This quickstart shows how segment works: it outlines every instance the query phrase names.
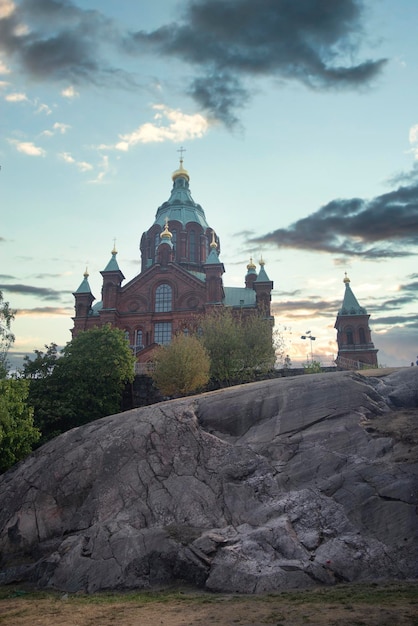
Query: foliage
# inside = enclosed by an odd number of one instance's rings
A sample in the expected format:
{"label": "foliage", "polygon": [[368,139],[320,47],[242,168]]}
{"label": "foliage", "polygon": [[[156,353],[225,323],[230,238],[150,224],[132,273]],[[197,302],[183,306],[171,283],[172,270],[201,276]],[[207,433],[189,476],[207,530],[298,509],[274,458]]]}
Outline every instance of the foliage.
{"label": "foliage", "polygon": [[194,391],[206,385],[209,379],[209,369],[210,365],[208,353],[197,337],[180,334],[174,337],[171,343],[160,347],[155,351],[154,362],[155,367],[151,375],[157,387],[163,394],[171,396],[180,394],[185,395]]}
{"label": "foliage", "polygon": [[231,309],[219,308],[207,313],[201,320],[201,340],[209,354],[211,364],[210,371],[211,380],[220,385],[228,385],[238,382],[247,382],[254,379],[258,375],[262,375],[273,368],[275,361],[275,344],[270,320],[261,317],[254,313],[236,316]]}
{"label": "foliage", "polygon": [[322,373],[322,367],[320,362],[319,361],[311,360],[303,364],[304,372],[309,374],[316,373]]}
{"label": "foliage", "polygon": [[39,430],[34,426],[33,417],[33,409],[29,407],[26,401],[29,389],[29,382],[21,379],[4,379],[0,381],[0,472],[5,471],[15,463],[28,455],[31,451],[33,446],[38,440],[40,436]]}
{"label": "foliage", "polygon": [[15,312],[10,309],[9,303],[4,301],[2,292],[0,290],[0,379],[5,378],[7,374],[9,367],[7,359],[8,351],[15,339],[14,335],[11,331],[11,323],[14,318]]}
{"label": "foliage", "polygon": [[59,372],[54,371],[60,359],[57,344],[52,343],[45,346],[46,352],[35,350],[35,357],[32,361],[28,355],[24,359],[24,365],[21,374],[24,378],[29,379],[29,389],[28,402],[34,409],[34,419],[36,427],[41,431],[42,435],[39,444],[44,443],[67,429],[66,424],[73,419],[74,409],[68,405],[66,394],[66,387]]}
{"label": "foliage", "polygon": [[34,409],[35,424],[41,429],[44,441],[71,428],[120,411],[123,391],[126,383],[133,381],[135,360],[122,330],[107,325],[100,328],[95,328],[81,333],[66,345],[59,356],[56,344],[46,345],[47,352],[35,351],[36,357],[32,360],[26,357],[22,375],[30,380],[30,389],[29,400]]}

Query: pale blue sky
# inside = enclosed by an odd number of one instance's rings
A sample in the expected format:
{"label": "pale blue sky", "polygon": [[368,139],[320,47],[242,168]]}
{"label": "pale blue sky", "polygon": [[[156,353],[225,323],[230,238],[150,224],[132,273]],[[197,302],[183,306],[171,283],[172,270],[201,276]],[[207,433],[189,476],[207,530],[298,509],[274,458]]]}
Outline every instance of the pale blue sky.
{"label": "pale blue sky", "polygon": [[266,271],[275,285],[273,301],[277,328],[283,328],[293,363],[305,360],[310,348],[299,336],[309,329],[316,338],[313,353],[325,363],[337,354],[334,320],[344,294],[344,272],[348,272],[354,294],[371,315],[372,334],[381,365],[408,365],[417,358],[418,122],[418,3],[414,0],[357,1],[353,0],[314,0],[309,4],[280,0],[195,1],[155,0],[151,3],[126,0],[39,0],[25,1],[0,0],[0,289],[17,313],[13,328],[16,335],[16,357],[53,342],[63,346],[70,338],[73,297],[87,264],[92,292],[100,300],[101,276],[116,237],[119,264],[128,281],[140,271],[139,239],[152,223],[158,206],[170,196],[172,171],[178,166],[178,147],[186,146],[184,165],[190,173],[192,197],[203,206],[208,222],[221,237],[225,285],[243,286],[249,256],[266,259]]}

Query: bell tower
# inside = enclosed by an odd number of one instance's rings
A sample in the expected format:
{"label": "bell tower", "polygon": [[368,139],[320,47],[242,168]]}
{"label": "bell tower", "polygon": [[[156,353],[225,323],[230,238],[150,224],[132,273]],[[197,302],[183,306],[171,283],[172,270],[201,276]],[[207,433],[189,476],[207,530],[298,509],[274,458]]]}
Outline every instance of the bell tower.
{"label": "bell tower", "polygon": [[365,308],[360,306],[350,286],[350,280],[345,272],[345,277],[343,281],[345,285],[345,293],[341,309],[338,312],[335,325],[337,332],[338,353],[337,360],[337,365],[344,369],[361,369],[362,365],[378,367],[377,356],[378,351],[373,344],[369,324],[370,317]]}

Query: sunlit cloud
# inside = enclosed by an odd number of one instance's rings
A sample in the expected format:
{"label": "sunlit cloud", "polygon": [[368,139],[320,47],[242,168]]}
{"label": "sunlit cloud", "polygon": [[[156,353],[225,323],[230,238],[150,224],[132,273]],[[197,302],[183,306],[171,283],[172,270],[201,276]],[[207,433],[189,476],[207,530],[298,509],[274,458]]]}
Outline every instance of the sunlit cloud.
{"label": "sunlit cloud", "polygon": [[93,165],[85,161],[78,161],[68,152],[64,152],[59,154],[59,157],[65,162],[71,165],[77,166],[76,167],[80,170],[78,171],[85,172],[90,171],[93,169]]}
{"label": "sunlit cloud", "polygon": [[107,155],[103,155],[101,161],[101,162],[98,168],[99,172],[95,179],[94,179],[88,182],[98,184],[103,183],[105,178],[109,172],[110,170],[110,166],[109,159]]}
{"label": "sunlit cloud", "polygon": [[409,135],[409,141],[411,145],[411,151],[414,155],[415,159],[418,159],[418,124],[416,124],[410,128]]}
{"label": "sunlit cloud", "polygon": [[40,103],[37,108],[36,113],[43,113],[47,115],[50,115],[52,112],[51,108],[47,105],[43,103]]}
{"label": "sunlit cloud", "polygon": [[61,92],[61,96],[68,99],[72,99],[78,97],[79,93],[77,92],[73,86],[67,86],[69,87],[63,89]]}
{"label": "sunlit cloud", "polygon": [[127,151],[132,147],[139,143],[157,143],[166,141],[179,142],[200,138],[208,132],[209,122],[203,115],[199,114],[188,115],[178,110],[171,109],[165,105],[157,104],[152,107],[156,112],[154,116],[154,122],[149,122],[142,125],[132,132],[119,136],[120,140],[115,146],[116,150]]}
{"label": "sunlit cloud", "polygon": [[42,132],[42,135],[50,137],[55,135],[56,134],[64,134],[68,131],[67,130],[71,128],[71,126],[67,124],[57,122],[53,124],[52,129],[49,129]]}
{"label": "sunlit cloud", "polygon": [[69,317],[73,312],[73,308],[55,307],[37,307],[29,309],[18,309],[16,315],[20,317],[44,317],[46,316],[51,317],[64,316]]}
{"label": "sunlit cloud", "polygon": [[0,0],[0,19],[6,19],[10,17],[14,12],[16,7],[15,6],[14,2],[11,0]]}
{"label": "sunlit cloud", "polygon": [[10,69],[7,66],[3,61],[4,60],[0,59],[0,74],[8,74],[10,73]]}
{"label": "sunlit cloud", "polygon": [[9,143],[15,147],[17,151],[30,156],[42,156],[42,157],[46,155],[46,151],[42,148],[36,145],[32,142],[26,142],[20,141],[13,139],[9,139]]}
{"label": "sunlit cloud", "polygon": [[11,93],[6,95],[5,98],[6,101],[11,102],[17,103],[20,102],[24,102],[28,101],[27,95],[23,93],[19,93],[15,92],[16,93]]}

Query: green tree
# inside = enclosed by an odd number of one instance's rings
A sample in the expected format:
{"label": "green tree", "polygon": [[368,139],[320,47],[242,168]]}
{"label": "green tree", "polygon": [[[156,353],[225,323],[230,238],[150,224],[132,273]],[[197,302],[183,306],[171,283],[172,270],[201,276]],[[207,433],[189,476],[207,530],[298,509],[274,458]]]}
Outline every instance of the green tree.
{"label": "green tree", "polygon": [[162,393],[169,396],[181,394],[185,395],[205,386],[209,379],[209,369],[210,365],[208,353],[197,337],[180,334],[175,336],[170,344],[162,346],[156,349],[154,357],[154,369],[151,374],[155,384]]}
{"label": "green tree", "polygon": [[28,406],[27,399],[29,388],[29,382],[21,379],[0,379],[0,473],[6,470],[18,461],[26,457],[31,451],[33,446],[38,440],[40,436],[39,430],[34,426],[33,417],[33,409]]}
{"label": "green tree", "polygon": [[21,374],[29,383],[28,403],[34,408],[34,424],[41,431],[42,435],[39,444],[44,443],[67,429],[65,425],[74,417],[73,407],[69,405],[65,392],[66,388],[60,375],[55,369],[60,357],[56,343],[45,346],[46,351],[35,350],[35,358],[25,357]]}
{"label": "green tree", "polygon": [[81,333],[66,345],[59,356],[55,343],[49,346],[46,353],[35,351],[36,356],[34,360],[26,359],[22,375],[31,380],[30,401],[34,409],[35,424],[42,430],[43,441],[69,429],[120,411],[123,392],[126,383],[133,381],[135,360],[122,330],[107,325],[100,328],[95,328]]}
{"label": "green tree", "polygon": [[100,328],[95,328],[81,333],[65,346],[62,352],[62,356],[54,370],[54,374],[59,376],[66,391],[66,399],[74,411],[74,427],[104,416],[120,412],[123,392],[126,383],[133,381],[135,357],[130,349],[123,330],[106,325]]}
{"label": "green tree", "polygon": [[9,365],[7,360],[9,348],[13,343],[15,339],[14,335],[11,331],[11,323],[13,320],[15,315],[15,311],[11,310],[9,303],[4,301],[2,291],[0,291],[0,379],[5,378],[9,369]]}
{"label": "green tree", "polygon": [[246,315],[239,315],[226,308],[218,308],[203,316],[200,322],[202,342],[208,352],[210,359],[210,378],[219,385],[228,385],[239,382],[248,382],[272,369],[275,362],[275,343],[270,320],[253,313]]}

